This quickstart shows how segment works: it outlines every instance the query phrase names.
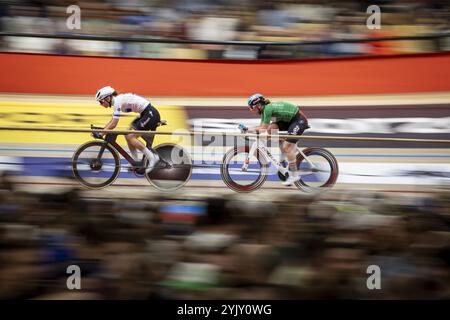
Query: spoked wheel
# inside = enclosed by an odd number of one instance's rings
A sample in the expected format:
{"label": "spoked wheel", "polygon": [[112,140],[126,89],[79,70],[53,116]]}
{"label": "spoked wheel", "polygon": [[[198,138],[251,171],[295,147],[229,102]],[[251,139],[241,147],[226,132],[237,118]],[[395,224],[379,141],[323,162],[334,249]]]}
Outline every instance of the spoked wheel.
{"label": "spoked wheel", "polygon": [[268,175],[268,163],[266,158],[258,151],[249,159],[247,170],[242,170],[245,160],[249,156],[250,146],[242,146],[230,150],[224,155],[223,162],[221,166],[221,175],[224,182],[230,189],[239,192],[250,192],[256,190],[261,187],[266,180]]}
{"label": "spoked wheel", "polygon": [[321,148],[307,148],[302,151],[306,156],[307,160],[299,153],[297,156],[297,164],[299,172],[301,175],[301,179],[295,183],[296,187],[307,193],[316,193],[332,187],[336,182],[338,175],[338,162],[332,153],[325,149]]}
{"label": "spoked wheel", "polygon": [[[146,174],[146,177],[150,184],[156,188],[163,191],[170,191],[178,189],[185,185],[191,177],[193,167],[191,158],[188,152],[179,145],[167,143],[156,146],[154,149],[158,154],[161,160],[150,173]],[[145,159],[145,167],[148,163],[148,159]]]}
{"label": "spoked wheel", "polygon": [[120,159],[116,150],[107,143],[98,141],[91,141],[79,147],[79,148],[74,154],[72,160],[72,170],[75,178],[83,185],[89,188],[98,189],[108,186],[116,180],[120,172]]}

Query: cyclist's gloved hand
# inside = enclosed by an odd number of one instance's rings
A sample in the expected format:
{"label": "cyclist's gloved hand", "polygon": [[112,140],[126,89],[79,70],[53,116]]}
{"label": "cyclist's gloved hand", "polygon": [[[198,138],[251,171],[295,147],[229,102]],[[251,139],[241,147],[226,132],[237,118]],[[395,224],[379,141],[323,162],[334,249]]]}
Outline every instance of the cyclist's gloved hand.
{"label": "cyclist's gloved hand", "polygon": [[[92,131],[91,136],[97,139],[102,139],[102,134],[98,132],[93,132]],[[95,126],[92,123],[91,125],[91,130],[98,129],[98,130],[102,130],[104,128]]]}
{"label": "cyclist's gloved hand", "polygon": [[97,132],[92,132],[92,136],[97,139],[101,139],[102,137],[101,133]]}
{"label": "cyclist's gloved hand", "polygon": [[244,132],[248,131],[248,127],[247,127],[243,124],[239,124],[238,128],[242,133],[246,133]]}

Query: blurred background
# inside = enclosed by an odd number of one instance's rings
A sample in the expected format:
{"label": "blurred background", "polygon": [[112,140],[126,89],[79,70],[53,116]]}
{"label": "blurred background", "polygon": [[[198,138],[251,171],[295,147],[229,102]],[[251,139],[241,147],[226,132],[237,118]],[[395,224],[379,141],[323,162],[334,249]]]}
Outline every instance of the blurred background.
{"label": "blurred background", "polygon": [[[450,190],[437,188],[434,193],[410,195],[399,193],[368,192],[353,189],[336,191],[317,197],[280,193],[275,197],[274,192],[260,191],[247,198],[238,194],[221,195],[214,192],[181,192],[176,195],[149,195],[142,192],[108,194],[109,198],[99,199],[101,192],[88,197],[76,188],[55,194],[23,193],[5,176],[2,181],[0,215],[0,274],[1,280],[0,297],[11,299],[448,299],[450,294],[449,263]],[[81,290],[68,290],[66,268],[75,264],[81,268]],[[367,268],[372,265],[379,266],[381,271],[381,290],[369,290],[366,284],[368,277]]]}
{"label": "blurred background", "polygon": [[[221,179],[218,168],[196,168],[188,185],[174,193],[161,192],[126,170],[125,162],[117,182],[103,190],[85,190],[72,178],[71,161],[75,149],[92,138],[86,133],[36,132],[1,129],[0,138],[0,299],[450,299],[449,251],[450,247],[450,143],[332,140],[304,140],[301,145],[326,147],[339,161],[339,181],[330,192],[312,196],[282,185],[274,173],[260,190],[249,194],[238,194],[228,189]],[[0,1],[0,127],[88,129],[91,123],[102,126],[111,118],[111,112],[96,105],[93,97],[99,88],[109,84],[121,92],[134,92],[147,97],[169,123],[162,131],[189,130],[209,132],[194,139],[174,140],[167,136],[158,136],[154,143],[177,142],[189,149],[195,163],[221,163],[223,154],[236,144],[236,139],[224,139],[217,132],[237,133],[237,124],[256,125],[260,122],[246,109],[247,96],[260,91],[273,101],[297,103],[308,117],[311,127],[304,136],[367,137],[450,140],[450,42],[449,38],[450,4],[446,1],[302,1],[210,0],[50,1]],[[67,266],[78,265],[81,269],[81,290],[67,290]],[[375,4],[381,8],[381,29],[367,29],[367,6]],[[381,267],[381,290],[367,289],[367,267],[374,265]],[[81,29],[70,30],[67,26],[69,4],[81,7]],[[118,129],[127,129],[132,116],[122,118]],[[400,39],[374,41],[384,37]]]}
{"label": "blurred background", "polygon": [[[154,0],[112,1],[6,1],[2,0],[0,12],[1,31],[7,33],[45,34],[62,36],[89,35],[115,37],[114,41],[83,41],[66,38],[60,39],[5,36],[1,44],[4,51],[157,58],[223,59],[298,58],[332,56],[415,53],[444,51],[450,48],[449,37],[438,37],[449,32],[450,11],[448,1],[422,0],[344,1],[246,0],[242,1],[226,0],[217,1],[207,0],[176,0],[164,1]],[[204,41],[257,41],[295,43],[310,41],[339,41],[334,43],[275,46],[180,43],[163,43],[151,42],[159,40]],[[434,36],[417,41],[339,42],[340,39],[360,39],[401,36]],[[66,10],[69,5],[78,5],[81,9],[81,29],[69,30],[66,25],[68,14]],[[382,28],[371,30],[366,27],[366,22],[370,14],[365,12],[372,3],[380,6]],[[134,42],[133,38],[146,39],[150,42]]]}

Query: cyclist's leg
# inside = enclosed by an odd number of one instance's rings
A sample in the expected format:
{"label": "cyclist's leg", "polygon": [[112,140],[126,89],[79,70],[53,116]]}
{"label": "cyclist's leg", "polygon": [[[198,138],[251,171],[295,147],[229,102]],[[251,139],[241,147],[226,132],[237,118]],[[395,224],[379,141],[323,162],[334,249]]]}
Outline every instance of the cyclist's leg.
{"label": "cyclist's leg", "polygon": [[290,141],[285,141],[283,142],[282,147],[283,150],[286,155],[288,161],[288,165],[289,175],[286,181],[282,182],[283,185],[288,186],[292,185],[294,183],[300,179],[300,176],[297,169],[296,152],[296,144]]}
{"label": "cyclist's leg", "polygon": [[[160,114],[159,113],[157,109],[150,105],[147,108],[141,115],[140,122],[134,124],[135,126],[141,128],[138,130],[151,131],[156,131],[158,124],[161,120]],[[143,138],[146,143],[146,148],[151,148],[153,144],[155,134],[147,134],[143,136]]]}
{"label": "cyclist's leg", "polygon": [[136,133],[137,134],[129,134],[125,135],[125,138],[129,147],[131,153],[133,157],[136,161],[139,161],[137,153],[137,150],[139,150],[145,154],[147,155],[145,152],[145,146],[142,142],[137,139],[141,137],[141,135]]}
{"label": "cyclist's leg", "polygon": [[125,136],[127,140],[132,147],[133,148],[140,150],[147,158],[149,160],[147,170],[145,171],[149,172],[153,169],[158,162],[159,160],[159,156],[146,147],[142,142],[137,139],[141,137],[141,134],[129,134]]}
{"label": "cyclist's leg", "polygon": [[[142,143],[137,139],[141,136],[140,135],[136,133],[137,134],[131,134],[125,135],[125,138],[129,149],[132,156],[135,161],[139,161],[139,158],[137,150],[143,151],[142,150]],[[141,130],[139,124],[140,119],[141,121],[141,114],[134,119],[130,125],[130,130]]]}
{"label": "cyclist's leg", "polygon": [[[276,125],[279,131],[287,131],[289,127],[290,123],[281,121],[275,123],[272,123]],[[279,139],[279,146],[278,144],[280,151],[280,162],[284,161],[286,158],[286,154],[283,148],[284,139]]]}
{"label": "cyclist's leg", "polygon": [[[133,138],[130,133],[129,135],[125,135],[125,138],[129,149],[132,156],[135,161],[139,161],[139,158],[137,150],[138,150],[135,146],[134,138]],[[132,130],[133,128],[131,127],[130,129]]]}
{"label": "cyclist's leg", "polygon": [[297,173],[296,160],[296,144],[290,141],[287,140],[283,142],[282,146],[282,150],[285,154],[288,161],[289,169],[290,172],[295,174]]}
{"label": "cyclist's leg", "polygon": [[[267,129],[269,134],[278,134],[278,131],[286,131],[288,127],[288,123],[280,122],[272,122]],[[275,146],[272,143],[276,141],[277,145],[280,150],[280,157],[279,161],[281,162],[285,160],[285,154],[282,148],[283,140],[281,139],[277,140],[277,141],[273,138],[271,138],[271,148]]]}
{"label": "cyclist's leg", "polygon": [[[142,112],[140,116],[133,121],[132,126],[135,130],[147,131],[151,130],[152,131],[156,130],[157,125],[160,120],[160,116],[158,111],[153,107],[149,105],[146,110]],[[133,146],[143,152],[149,160],[149,165],[146,172],[150,172],[159,160],[159,156],[148,148],[142,143],[137,139],[143,135],[139,134],[133,134],[130,138]],[[150,148],[153,141],[153,135],[150,140],[147,134],[145,139]]]}
{"label": "cyclist's leg", "polygon": [[[297,167],[297,153],[296,144],[297,140],[296,138],[290,139],[288,138],[283,144],[283,151],[286,153],[289,165],[290,176],[288,180],[283,184],[289,185],[298,180],[299,178]],[[287,133],[289,135],[302,135],[304,131],[308,128],[308,123],[305,117],[301,114],[297,114],[292,120],[288,128]]]}
{"label": "cyclist's leg", "polygon": [[[307,119],[303,116],[303,114],[298,113],[291,121],[288,126],[287,131],[287,135],[299,136],[303,134],[305,130],[309,128]],[[286,144],[286,151],[289,152],[294,152],[295,150],[295,143],[296,145],[298,139],[296,138],[287,138],[286,141],[290,144]]]}

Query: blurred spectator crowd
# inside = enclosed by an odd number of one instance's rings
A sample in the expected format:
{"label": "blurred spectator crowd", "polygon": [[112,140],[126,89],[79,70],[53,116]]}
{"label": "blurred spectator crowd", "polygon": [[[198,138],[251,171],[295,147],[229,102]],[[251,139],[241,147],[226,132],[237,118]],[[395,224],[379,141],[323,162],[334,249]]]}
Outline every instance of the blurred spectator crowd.
{"label": "blurred spectator crowd", "polygon": [[[20,37],[3,37],[1,43],[2,51],[136,57],[158,58],[223,59],[301,58],[310,57],[414,53],[443,51],[450,48],[449,37],[435,39],[354,43],[341,43],[287,46],[258,46],[132,42],[133,38],[221,41],[260,41],[283,42],[320,41],[343,39],[425,35],[449,32],[450,8],[448,1],[424,0],[336,1],[328,0],[174,0],[132,0],[128,1],[108,0],[77,1],[57,0],[0,0],[1,31],[8,32],[72,35],[118,36],[129,41],[97,41]],[[370,30],[365,24],[370,14],[366,13],[367,8],[374,4],[379,5],[381,10],[381,29]],[[69,30],[66,23],[70,15],[66,12],[68,5],[78,5],[81,10],[81,29]]]}
{"label": "blurred spectator crowd", "polygon": [[[443,189],[438,192],[411,197],[401,194],[348,191],[335,191],[318,196],[297,195],[270,197],[262,191],[251,196],[236,194],[222,196],[198,197],[157,195],[140,200],[81,197],[81,191],[75,189],[53,194],[28,194],[21,191],[6,177],[1,181],[0,203],[0,298],[41,299],[418,299],[450,299],[450,191]],[[204,213],[187,216],[164,212],[163,206],[185,203],[204,207]],[[78,265],[81,270],[81,290],[67,290],[68,265]],[[371,265],[379,266],[381,273],[381,290],[367,289],[367,268]]]}

